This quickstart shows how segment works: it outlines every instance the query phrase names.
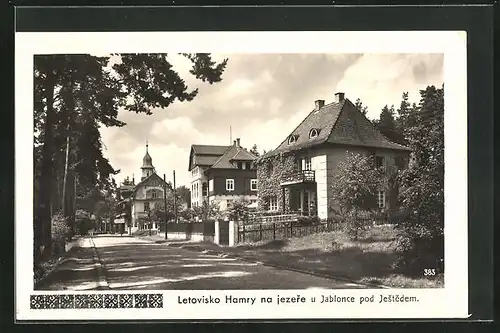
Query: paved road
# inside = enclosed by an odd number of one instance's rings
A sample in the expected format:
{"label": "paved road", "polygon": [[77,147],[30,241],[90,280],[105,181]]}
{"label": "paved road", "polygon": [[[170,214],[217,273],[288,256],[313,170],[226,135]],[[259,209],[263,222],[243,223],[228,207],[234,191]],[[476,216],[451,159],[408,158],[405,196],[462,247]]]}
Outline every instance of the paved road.
{"label": "paved road", "polygon": [[[232,258],[222,258],[215,255],[211,255],[168,246],[130,237],[110,236],[93,237],[93,242],[104,266],[106,279],[109,288],[113,290],[141,290],[203,289],[207,290],[228,289],[296,289],[319,288],[362,288],[362,286],[301,273],[273,268],[259,263],[254,263]],[[76,250],[71,254],[71,258],[60,267],[40,289],[58,290],[62,289],[77,290],[91,290],[97,288],[95,267],[92,261],[92,240],[88,239],[85,246]]]}

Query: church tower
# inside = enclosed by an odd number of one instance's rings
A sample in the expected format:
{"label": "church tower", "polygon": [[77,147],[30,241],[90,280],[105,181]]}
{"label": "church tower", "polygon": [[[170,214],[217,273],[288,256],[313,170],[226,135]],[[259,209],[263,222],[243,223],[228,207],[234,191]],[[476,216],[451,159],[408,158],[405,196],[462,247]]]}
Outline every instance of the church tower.
{"label": "church tower", "polygon": [[143,164],[141,168],[142,172],[141,182],[142,181],[152,175],[155,171],[154,167],[152,163],[152,159],[148,152],[148,144],[146,140],[146,153],[144,157],[143,158]]}

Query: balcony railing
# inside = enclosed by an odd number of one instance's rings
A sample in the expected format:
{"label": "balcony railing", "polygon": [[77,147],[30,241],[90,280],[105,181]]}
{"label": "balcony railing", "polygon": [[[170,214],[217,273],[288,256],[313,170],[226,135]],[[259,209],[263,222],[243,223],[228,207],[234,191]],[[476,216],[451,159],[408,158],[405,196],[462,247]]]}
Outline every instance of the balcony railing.
{"label": "balcony railing", "polygon": [[281,179],[281,185],[287,185],[305,183],[311,183],[315,182],[315,171],[313,170],[303,170],[301,171],[286,175]]}

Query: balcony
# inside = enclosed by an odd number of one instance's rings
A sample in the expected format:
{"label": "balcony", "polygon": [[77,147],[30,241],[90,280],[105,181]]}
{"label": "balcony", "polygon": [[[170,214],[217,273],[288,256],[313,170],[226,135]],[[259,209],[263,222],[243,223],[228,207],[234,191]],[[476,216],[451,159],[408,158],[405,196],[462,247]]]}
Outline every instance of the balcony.
{"label": "balcony", "polygon": [[315,171],[313,170],[303,170],[291,174],[285,175],[281,180],[280,186],[284,186],[298,184],[310,183],[314,183],[315,181]]}

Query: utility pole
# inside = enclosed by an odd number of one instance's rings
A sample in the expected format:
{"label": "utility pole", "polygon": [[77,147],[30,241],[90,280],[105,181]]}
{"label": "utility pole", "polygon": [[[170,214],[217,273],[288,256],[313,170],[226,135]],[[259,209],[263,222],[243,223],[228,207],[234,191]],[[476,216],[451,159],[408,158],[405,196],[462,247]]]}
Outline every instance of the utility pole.
{"label": "utility pole", "polygon": [[164,216],[165,222],[165,240],[167,240],[167,230],[168,226],[167,211],[167,198],[166,200],[167,190],[166,176],[165,173],[163,177],[164,183],[164,202],[165,218]]}
{"label": "utility pole", "polygon": [[173,170],[173,185],[174,203],[174,220],[176,224],[177,222],[177,212],[176,189],[176,183],[175,170]]}
{"label": "utility pole", "polygon": [[71,227],[72,233],[71,231],[71,236],[74,236],[76,232],[76,203],[77,189],[76,191],[77,184],[77,180],[76,171],[73,170],[73,209],[72,216],[73,216],[71,221],[72,223]]}

